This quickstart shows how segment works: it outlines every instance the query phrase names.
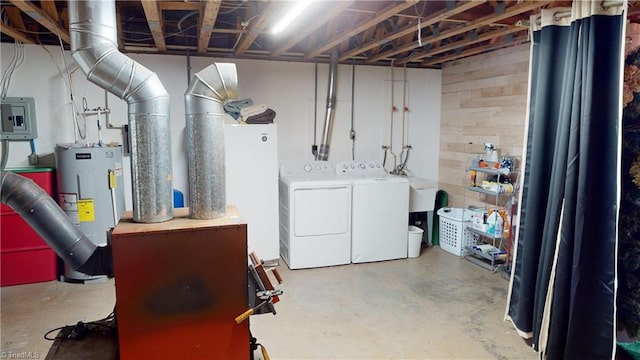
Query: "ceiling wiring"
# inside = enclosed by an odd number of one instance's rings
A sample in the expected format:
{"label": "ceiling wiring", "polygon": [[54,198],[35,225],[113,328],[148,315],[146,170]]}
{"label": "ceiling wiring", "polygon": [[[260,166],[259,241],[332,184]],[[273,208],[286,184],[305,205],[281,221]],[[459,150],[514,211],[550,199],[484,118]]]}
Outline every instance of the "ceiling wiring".
{"label": "ceiling wiring", "polygon": [[12,59],[2,75],[2,84],[1,97],[6,97],[9,89],[11,80],[15,70],[19,68],[24,62],[24,43],[17,41],[14,44],[14,51]]}

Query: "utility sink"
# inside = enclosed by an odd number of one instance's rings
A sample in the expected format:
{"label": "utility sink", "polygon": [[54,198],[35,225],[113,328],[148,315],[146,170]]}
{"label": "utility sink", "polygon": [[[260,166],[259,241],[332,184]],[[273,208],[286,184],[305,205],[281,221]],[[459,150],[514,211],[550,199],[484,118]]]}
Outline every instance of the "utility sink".
{"label": "utility sink", "polygon": [[436,181],[417,177],[410,176],[406,178],[410,181],[410,193],[409,212],[417,212],[432,211],[434,210],[435,196],[438,184]]}

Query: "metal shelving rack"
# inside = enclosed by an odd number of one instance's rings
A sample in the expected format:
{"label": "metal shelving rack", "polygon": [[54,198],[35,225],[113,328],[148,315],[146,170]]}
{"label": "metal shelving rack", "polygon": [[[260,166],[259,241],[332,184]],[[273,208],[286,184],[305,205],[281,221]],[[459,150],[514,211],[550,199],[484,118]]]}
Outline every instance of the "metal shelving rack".
{"label": "metal shelving rack", "polygon": [[[477,157],[472,159],[466,171],[467,181],[470,179],[470,172],[475,171],[477,176],[482,173],[485,179],[488,176],[496,176],[496,183],[501,184],[501,178],[508,177],[511,181],[513,188],[509,191],[505,191],[501,185],[495,185],[496,189],[487,189],[480,186],[469,186],[465,187],[465,204],[468,191],[486,196],[484,200],[486,210],[491,205],[498,209],[511,211],[505,207],[511,197],[515,197],[519,173],[516,169],[517,158],[511,156],[512,162],[512,167],[506,171],[506,168],[497,168],[493,167],[494,163],[488,163],[487,167],[479,167],[480,155]],[[497,236],[473,227],[472,225],[467,225],[467,229],[475,235],[478,244],[468,247],[466,252],[465,259],[492,272],[496,272],[500,267],[506,263],[508,254],[503,252],[504,244],[504,240],[503,233]],[[487,196],[491,196],[496,200],[491,202],[487,200]]]}

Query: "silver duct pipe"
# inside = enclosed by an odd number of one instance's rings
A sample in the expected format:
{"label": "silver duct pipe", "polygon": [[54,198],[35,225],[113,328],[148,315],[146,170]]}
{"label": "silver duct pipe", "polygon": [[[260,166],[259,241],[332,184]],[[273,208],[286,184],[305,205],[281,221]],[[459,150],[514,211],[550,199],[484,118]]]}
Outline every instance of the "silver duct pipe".
{"label": "silver duct pipe", "polygon": [[48,194],[31,180],[11,172],[1,172],[0,194],[1,202],[8,205],[25,220],[65,262],[75,270],[91,275],[112,275],[111,249],[107,247],[98,247],[80,231],[71,221],[67,215]]}
{"label": "silver duct pipe", "polygon": [[338,63],[337,54],[333,53],[331,56],[329,70],[328,87],[327,98],[326,113],[322,140],[316,160],[326,161],[328,160],[332,129],[335,114],[336,100],[336,82]]}
{"label": "silver duct pipe", "polygon": [[224,216],[226,212],[226,207],[224,135],[225,112],[223,106],[223,101],[237,98],[237,76],[235,64],[227,63],[215,63],[195,74],[185,95],[186,126],[187,138],[189,182],[189,205],[190,217],[196,219],[211,219]]}
{"label": "silver duct pipe", "polygon": [[129,125],[131,137],[131,159],[133,198],[133,220],[137,222],[150,223],[166,221],[173,217],[173,197],[169,108],[169,96],[156,74],[118,51],[117,42],[115,0],[102,0],[80,1],[68,0],[72,56],[90,81],[128,102]]}

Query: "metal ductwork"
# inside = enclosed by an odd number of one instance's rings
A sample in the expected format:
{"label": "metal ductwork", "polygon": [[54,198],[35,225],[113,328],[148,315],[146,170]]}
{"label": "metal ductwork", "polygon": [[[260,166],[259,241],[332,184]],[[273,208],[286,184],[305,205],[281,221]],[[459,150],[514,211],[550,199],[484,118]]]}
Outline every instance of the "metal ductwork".
{"label": "metal ductwork", "polygon": [[189,189],[189,205],[190,217],[196,219],[211,219],[224,216],[226,212],[225,165],[224,139],[225,113],[223,106],[224,101],[237,98],[237,74],[235,64],[227,63],[215,63],[195,74],[185,95],[186,126],[188,155]]}
{"label": "metal ductwork", "polygon": [[133,220],[137,222],[150,223],[161,222],[173,218],[173,197],[169,108],[169,96],[156,74],[120,52],[117,46],[116,14],[114,0],[102,0],[80,1],[70,0],[68,4],[72,55],[89,80],[128,102],[128,119],[131,138],[131,159],[133,198]]}
{"label": "metal ductwork", "polygon": [[113,275],[111,247],[98,247],[80,231],[67,215],[45,191],[29,179],[10,172],[2,172],[0,188],[1,202],[8,205],[25,220],[65,262],[75,270],[91,275]]}
{"label": "metal ductwork", "polygon": [[326,112],[322,141],[319,150],[316,160],[326,161],[328,160],[333,123],[335,115],[336,99],[336,85],[338,65],[338,60],[337,55],[333,53],[330,60],[328,84]]}

